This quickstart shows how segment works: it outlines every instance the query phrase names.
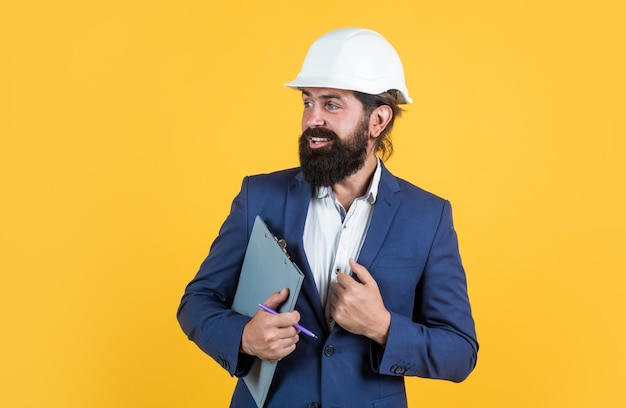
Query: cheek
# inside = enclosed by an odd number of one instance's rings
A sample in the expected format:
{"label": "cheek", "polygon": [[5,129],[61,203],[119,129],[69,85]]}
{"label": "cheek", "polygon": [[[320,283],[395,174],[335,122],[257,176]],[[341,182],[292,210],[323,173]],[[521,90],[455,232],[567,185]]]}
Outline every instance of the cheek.
{"label": "cheek", "polygon": [[303,112],[301,120],[301,127],[302,131],[306,130],[308,127],[307,122],[308,124],[308,117],[309,115],[305,112]]}

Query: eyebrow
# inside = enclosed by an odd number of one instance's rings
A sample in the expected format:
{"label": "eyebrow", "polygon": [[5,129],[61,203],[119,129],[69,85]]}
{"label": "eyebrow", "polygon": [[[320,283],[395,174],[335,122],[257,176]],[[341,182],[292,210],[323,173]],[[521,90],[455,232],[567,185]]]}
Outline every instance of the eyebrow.
{"label": "eyebrow", "polygon": [[[324,94],[320,95],[320,98],[327,100],[333,99],[342,100],[344,99],[338,94],[334,94],[330,93],[332,94]],[[305,90],[302,90],[302,93],[308,97],[311,97],[311,93]]]}

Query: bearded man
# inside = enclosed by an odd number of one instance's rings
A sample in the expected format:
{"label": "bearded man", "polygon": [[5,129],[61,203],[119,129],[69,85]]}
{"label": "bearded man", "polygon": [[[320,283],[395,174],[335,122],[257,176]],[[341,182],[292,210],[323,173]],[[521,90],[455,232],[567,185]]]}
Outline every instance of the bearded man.
{"label": "bearded man", "polygon": [[[396,51],[380,34],[366,29],[350,28],[331,31],[318,39],[309,50],[299,75],[286,85],[301,92],[303,104],[302,133],[299,142],[300,168],[245,178],[231,210],[196,277],[188,284],[177,314],[184,333],[232,375],[242,377],[248,373],[255,359],[278,361],[265,407],[407,407],[404,376],[445,379],[458,382],[466,378],[476,365],[478,345],[449,202],[392,175],[381,161],[393,152],[389,134],[402,104],[411,102],[404,80],[404,71]],[[251,319],[230,310],[253,222],[259,215],[274,234],[288,241],[290,257],[306,275],[293,312],[273,314],[260,310]],[[238,381],[230,407],[256,408],[256,403],[243,381]],[[288,290],[277,291],[263,303],[275,309],[288,298]],[[316,333],[319,338],[304,337],[294,325],[298,323]]]}

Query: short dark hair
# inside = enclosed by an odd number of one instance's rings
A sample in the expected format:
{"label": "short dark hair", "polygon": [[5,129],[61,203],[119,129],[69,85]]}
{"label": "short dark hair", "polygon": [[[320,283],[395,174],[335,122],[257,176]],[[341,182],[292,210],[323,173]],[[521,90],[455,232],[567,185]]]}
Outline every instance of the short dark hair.
{"label": "short dark hair", "polygon": [[393,114],[391,119],[383,131],[382,131],[377,140],[376,150],[381,154],[383,161],[386,161],[393,153],[393,146],[390,135],[396,117],[400,117],[403,110],[399,107],[397,95],[398,91],[394,90],[391,90],[375,95],[364,93],[357,91],[353,91],[355,96],[362,104],[364,106],[365,114],[369,117],[371,114],[377,107],[385,105],[389,106],[392,110]]}

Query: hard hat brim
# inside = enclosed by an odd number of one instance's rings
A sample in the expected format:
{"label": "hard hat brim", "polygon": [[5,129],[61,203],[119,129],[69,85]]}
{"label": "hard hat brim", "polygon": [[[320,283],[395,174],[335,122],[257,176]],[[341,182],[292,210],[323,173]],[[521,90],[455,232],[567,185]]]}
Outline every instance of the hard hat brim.
{"label": "hard hat brim", "polygon": [[[377,95],[392,90],[382,85],[375,86],[373,83],[366,89],[362,86],[351,86],[350,82],[343,79],[334,80],[330,78],[325,78],[299,77],[283,85],[296,90],[300,90],[307,87],[316,88],[324,88],[339,89],[355,91],[373,95]],[[408,96],[408,90],[394,89],[399,92],[397,94],[398,97],[397,104],[411,104],[413,99]]]}

